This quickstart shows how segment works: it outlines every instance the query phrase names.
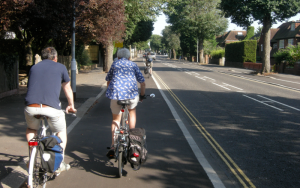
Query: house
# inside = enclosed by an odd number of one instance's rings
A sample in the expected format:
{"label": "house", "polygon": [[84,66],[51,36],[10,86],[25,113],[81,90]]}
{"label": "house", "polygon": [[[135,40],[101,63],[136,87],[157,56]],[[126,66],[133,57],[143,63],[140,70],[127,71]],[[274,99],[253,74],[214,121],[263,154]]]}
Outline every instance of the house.
{"label": "house", "polygon": [[[300,43],[300,20],[296,21],[293,21],[284,23],[277,28],[273,28],[271,29],[270,40],[271,51],[270,58],[271,65],[275,64],[274,55],[279,49],[283,49],[290,45],[299,45]],[[261,37],[259,41],[259,53],[258,55],[262,57],[263,47],[263,37]]]}
{"label": "house", "polygon": [[218,46],[222,47],[226,47],[224,46],[229,43],[236,42],[243,40],[246,36],[247,35],[247,31],[240,31],[232,30],[227,32],[226,32],[222,35],[216,37],[216,41],[218,42]]}

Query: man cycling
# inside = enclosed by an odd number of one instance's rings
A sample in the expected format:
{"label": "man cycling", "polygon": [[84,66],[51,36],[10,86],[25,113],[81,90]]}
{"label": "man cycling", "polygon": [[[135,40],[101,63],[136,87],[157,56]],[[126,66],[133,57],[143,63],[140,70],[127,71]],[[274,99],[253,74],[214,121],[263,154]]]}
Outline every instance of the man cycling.
{"label": "man cycling", "polygon": [[[113,158],[114,154],[114,136],[115,126],[119,127],[122,115],[121,110],[121,106],[117,104],[117,100],[126,100],[130,99],[131,103],[128,107],[129,115],[129,128],[131,129],[135,128],[136,122],[136,107],[139,101],[143,100],[145,93],[145,80],[138,66],[134,62],[130,61],[130,52],[127,48],[123,48],[118,50],[117,54],[118,60],[113,62],[109,71],[106,77],[107,85],[108,86],[107,90],[106,95],[111,101],[110,106],[112,113],[113,118],[111,126],[112,140],[111,147],[107,155],[109,158]],[[138,91],[137,80],[141,86],[140,97]]]}
{"label": "man cycling", "polygon": [[[62,141],[61,145],[64,153],[67,141],[66,124],[65,115],[61,108],[61,104],[59,100],[60,91],[62,87],[68,101],[68,105],[66,108],[66,113],[71,112],[76,112],[73,101],[73,93],[70,84],[70,80],[67,69],[63,64],[57,63],[57,51],[52,47],[48,47],[42,50],[42,61],[35,65],[30,69],[28,85],[28,90],[27,94],[25,98],[25,107],[24,111],[27,124],[26,136],[28,143],[36,135],[40,125],[40,120],[33,117],[36,115],[44,115],[48,117],[48,123],[52,131],[53,132],[57,132],[57,135]],[[70,165],[62,162],[58,170],[59,172],[70,169]]]}

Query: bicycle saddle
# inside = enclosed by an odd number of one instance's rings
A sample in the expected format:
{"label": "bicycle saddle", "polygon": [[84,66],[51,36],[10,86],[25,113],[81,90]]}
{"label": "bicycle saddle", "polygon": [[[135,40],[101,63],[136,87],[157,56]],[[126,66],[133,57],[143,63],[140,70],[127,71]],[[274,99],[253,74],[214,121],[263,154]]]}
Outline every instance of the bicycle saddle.
{"label": "bicycle saddle", "polygon": [[116,102],[118,103],[116,104],[121,105],[127,105],[131,104],[130,100],[120,100]]}
{"label": "bicycle saddle", "polygon": [[35,118],[38,119],[49,118],[47,116],[43,115],[34,115]]}

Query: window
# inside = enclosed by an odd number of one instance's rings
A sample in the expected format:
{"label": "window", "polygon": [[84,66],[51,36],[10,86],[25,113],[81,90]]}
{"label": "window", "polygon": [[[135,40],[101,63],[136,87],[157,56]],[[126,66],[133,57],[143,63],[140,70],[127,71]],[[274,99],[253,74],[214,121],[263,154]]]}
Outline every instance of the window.
{"label": "window", "polygon": [[261,51],[263,51],[263,44],[261,44]]}
{"label": "window", "polygon": [[284,48],[284,40],[280,40],[279,43],[279,49]]}
{"label": "window", "polygon": [[244,34],[242,32],[238,32],[238,36],[242,36]]}
{"label": "window", "polygon": [[288,39],[288,45],[293,45],[293,39]]}
{"label": "window", "polygon": [[291,23],[291,31],[294,31],[295,29],[295,23]]}
{"label": "window", "polygon": [[273,45],[273,49],[277,49],[277,43],[274,43]]}

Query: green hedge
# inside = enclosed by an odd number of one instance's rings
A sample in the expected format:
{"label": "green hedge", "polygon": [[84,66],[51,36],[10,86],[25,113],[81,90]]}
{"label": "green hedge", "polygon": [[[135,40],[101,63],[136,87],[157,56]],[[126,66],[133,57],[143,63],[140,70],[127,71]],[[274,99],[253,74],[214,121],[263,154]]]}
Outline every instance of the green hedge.
{"label": "green hedge", "polygon": [[244,41],[232,43],[227,44],[225,48],[225,55],[226,61],[235,62],[241,62],[239,63],[248,62],[256,62],[256,57],[257,41],[255,40],[246,40]]}
{"label": "green hedge", "polygon": [[225,49],[217,49],[219,50],[215,50],[211,51],[211,54],[212,58],[220,58],[225,57]]}

